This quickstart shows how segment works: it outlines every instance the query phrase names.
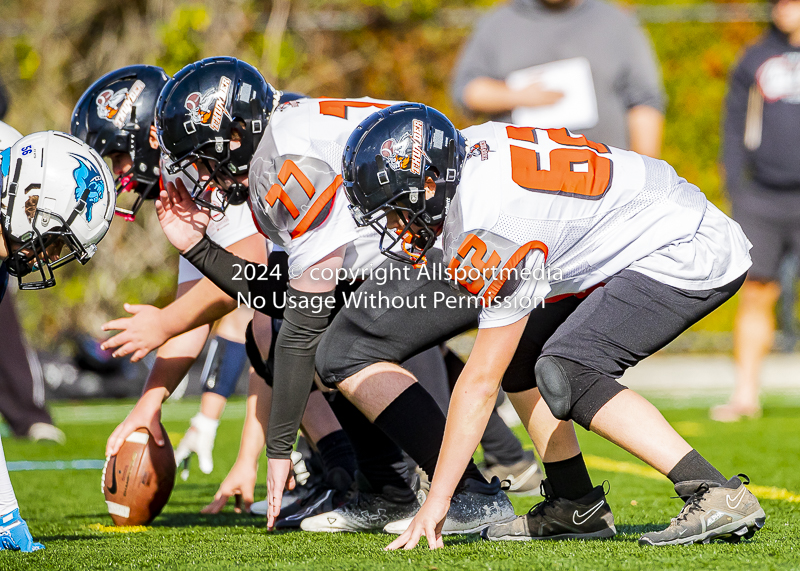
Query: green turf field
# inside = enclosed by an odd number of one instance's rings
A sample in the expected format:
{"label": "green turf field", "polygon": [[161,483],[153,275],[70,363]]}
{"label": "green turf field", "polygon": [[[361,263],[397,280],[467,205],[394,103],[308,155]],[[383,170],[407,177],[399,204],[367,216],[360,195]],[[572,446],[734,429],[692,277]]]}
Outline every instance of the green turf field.
{"label": "green turf field", "polygon": [[[668,420],[695,446],[727,475],[746,471],[768,515],[766,526],[754,539],[737,545],[719,544],[666,548],[641,548],[635,543],[641,532],[665,526],[681,507],[668,482],[622,451],[579,428],[581,441],[595,481],[610,480],[610,497],[619,535],[612,541],[545,543],[487,543],[472,535],[445,539],[446,548],[433,553],[422,547],[412,552],[386,553],[381,550],[390,539],[379,534],[339,535],[299,533],[267,533],[263,519],[230,512],[216,516],[201,516],[198,510],[208,502],[236,456],[243,413],[243,400],[231,403],[220,426],[215,453],[215,471],[207,477],[195,469],[187,482],[178,481],[168,506],[150,528],[122,534],[112,528],[101,491],[100,470],[42,471],[13,472],[11,477],[24,514],[36,539],[45,543],[47,550],[32,554],[0,553],[0,570],[84,569],[240,569],[270,568],[328,569],[489,569],[504,570],[567,569],[584,570],[607,569],[689,569],[800,569],[800,412],[800,408],[785,399],[769,400],[763,418],[734,425],[720,425],[706,420],[706,408],[663,408]],[[38,444],[4,439],[7,461],[45,461],[102,458],[106,437],[127,411],[130,404],[56,405],[55,416],[69,438],[66,446]],[[164,422],[174,442],[198,407],[195,400],[165,406]],[[527,510],[536,498],[512,498],[518,514]],[[257,488],[257,498],[265,495],[264,483]],[[258,482],[265,482],[263,465]]]}

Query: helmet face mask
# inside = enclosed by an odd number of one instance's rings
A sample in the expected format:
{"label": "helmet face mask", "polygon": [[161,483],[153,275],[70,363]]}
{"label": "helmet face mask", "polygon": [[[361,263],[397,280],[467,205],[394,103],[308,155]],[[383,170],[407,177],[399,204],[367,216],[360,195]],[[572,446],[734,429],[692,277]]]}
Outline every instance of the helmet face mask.
{"label": "helmet face mask", "polygon": [[[156,105],[156,124],[160,146],[169,159],[166,170],[171,174],[182,172],[194,186],[187,189],[194,200],[203,207],[223,213],[228,204],[243,204],[249,192],[246,183],[236,180],[248,172],[249,165],[280,96],[264,79],[256,69],[243,61],[228,57],[213,57],[185,66],[163,89]],[[193,176],[191,167],[205,170],[208,176]]]}
{"label": "helmet face mask", "polygon": [[[182,173],[193,186],[188,191],[193,200],[200,206],[219,212],[224,212],[228,205],[240,205],[246,201],[248,194],[248,188],[231,173],[231,169],[238,170],[231,162],[230,153],[230,141],[222,141],[227,151],[225,157],[221,161],[218,153],[211,154],[204,151],[208,145],[218,145],[221,141],[215,141],[201,146],[187,154],[171,162],[166,168],[170,174]],[[205,171],[200,175],[201,170]]]}
{"label": "helmet face mask", "polygon": [[[35,290],[53,287],[56,283],[54,275],[55,270],[76,259],[84,264],[91,258],[96,247],[90,252],[85,249],[62,217],[54,213],[43,213],[37,210],[32,221],[33,230],[22,237],[22,241],[8,240],[9,256],[6,262],[9,273],[18,278],[20,290]],[[42,234],[38,228],[39,217],[50,217],[61,224],[55,229]],[[39,279],[29,279],[23,282],[23,278],[28,278],[38,273]]]}
{"label": "helmet face mask", "polygon": [[[408,203],[408,196],[419,191],[406,190],[369,212],[365,213],[358,206],[351,204],[349,208],[358,226],[371,226],[380,236],[379,248],[382,254],[391,259],[404,263],[415,264],[424,263],[424,255],[435,244],[441,225],[431,227],[424,221],[425,207],[424,191],[420,192],[424,197],[417,199],[419,209],[403,205]],[[393,214],[396,219],[391,221],[389,217]]]}
{"label": "helmet face mask", "polygon": [[[374,113],[359,125],[348,140],[343,158],[343,183],[357,226],[372,226],[381,236],[380,251],[389,258],[412,264],[421,263],[425,254],[435,243],[442,230],[450,202],[456,191],[466,153],[466,142],[449,120],[435,109],[419,104],[404,103],[395,105]],[[387,215],[390,211],[395,215],[390,224]]]}
{"label": "helmet face mask", "polygon": [[155,104],[162,87],[167,83],[168,77],[161,68],[147,65],[132,65],[110,72],[95,82],[82,96],[75,108],[71,125],[72,134],[90,145],[104,158],[117,153],[126,154],[131,162],[130,168],[116,175],[114,181],[117,195],[127,192],[136,194],[132,201],[127,201],[127,206],[118,205],[116,213],[127,220],[132,220],[145,201],[158,198],[160,171],[159,165],[160,151],[151,141],[151,130],[153,125]]}

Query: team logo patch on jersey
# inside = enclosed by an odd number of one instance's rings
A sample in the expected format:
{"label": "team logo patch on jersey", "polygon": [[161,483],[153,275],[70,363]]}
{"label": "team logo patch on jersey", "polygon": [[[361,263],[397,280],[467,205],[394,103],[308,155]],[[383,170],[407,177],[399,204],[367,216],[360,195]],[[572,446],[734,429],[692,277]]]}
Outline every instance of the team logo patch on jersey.
{"label": "team logo patch on jersey", "polygon": [[202,93],[198,92],[191,93],[187,98],[184,105],[189,113],[191,123],[208,125],[215,131],[220,131],[222,118],[226,115],[230,121],[232,119],[226,108],[226,104],[231,83],[231,80],[227,76],[222,76],[217,87],[213,87],[208,89]]}
{"label": "team logo patch on jersey", "polygon": [[119,129],[123,128],[129,118],[135,102],[144,90],[147,85],[140,80],[136,80],[130,88],[123,88],[116,91],[109,89],[105,90],[99,94],[96,100],[98,117],[112,122]]}
{"label": "team logo patch on jersey", "polygon": [[399,140],[393,138],[385,141],[381,147],[381,153],[391,169],[395,171],[402,170],[409,170],[414,174],[421,174],[423,157],[429,160],[424,151],[424,123],[417,119],[412,120],[412,131],[404,133]]}
{"label": "team logo patch on jersey", "polygon": [[75,193],[75,200],[79,202],[84,199],[86,205],[85,210],[85,214],[87,222],[92,221],[92,207],[104,197],[105,187],[101,173],[93,166],[88,164],[78,156],[71,153],[69,154],[78,161],[78,166],[73,172],[73,177],[76,184]]}
{"label": "team logo patch on jersey", "polygon": [[283,111],[289,108],[294,108],[299,107],[299,102],[296,100],[292,100],[280,104],[277,109],[279,111]]}
{"label": "team logo patch on jersey", "polygon": [[791,52],[767,59],[759,68],[756,74],[757,84],[765,100],[772,102],[782,100],[786,102],[796,104],[800,103],[800,53]]}
{"label": "team logo patch on jersey", "polygon": [[489,153],[495,151],[491,151],[487,142],[485,141],[481,141],[471,146],[467,154],[467,158],[476,157],[480,157],[481,161],[486,161],[489,157]]}

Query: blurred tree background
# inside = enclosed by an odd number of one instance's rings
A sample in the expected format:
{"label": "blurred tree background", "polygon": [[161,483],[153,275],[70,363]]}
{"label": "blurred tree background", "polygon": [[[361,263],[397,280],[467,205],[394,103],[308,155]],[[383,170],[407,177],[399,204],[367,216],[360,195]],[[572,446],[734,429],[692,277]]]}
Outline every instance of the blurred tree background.
{"label": "blurred tree background", "polygon": [[[241,0],[184,2],[169,0],[4,0],[3,19],[0,23],[0,73],[13,100],[6,121],[24,133],[47,129],[69,130],[70,112],[81,93],[101,74],[134,63],[158,64],[171,74],[200,57],[230,54],[255,64],[276,87],[315,96],[354,97],[365,96],[421,101],[441,109],[461,128],[483,118],[467,116],[447,95],[451,72],[461,46],[479,15],[497,2],[493,0]],[[720,115],[727,75],[741,50],[764,30],[768,4],[640,2],[619,4],[637,13],[649,33],[661,63],[668,100],[664,156],[681,175],[700,186],[716,204],[728,209],[717,169]],[[163,237],[152,209],[131,224],[118,219],[86,271],[72,264],[59,272],[59,287],[43,292],[18,294],[26,329],[37,346],[56,348],[69,331],[86,331],[98,336],[100,323],[123,314],[122,302],[167,304],[174,294],[177,255]],[[696,327],[703,331],[729,331],[734,307],[730,305]]]}

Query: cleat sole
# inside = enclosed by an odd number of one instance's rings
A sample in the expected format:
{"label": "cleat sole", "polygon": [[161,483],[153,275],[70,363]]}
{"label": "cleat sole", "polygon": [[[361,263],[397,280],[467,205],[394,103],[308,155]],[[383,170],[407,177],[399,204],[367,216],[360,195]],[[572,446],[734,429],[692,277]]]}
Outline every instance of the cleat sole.
{"label": "cleat sole", "polygon": [[753,537],[757,531],[765,525],[766,516],[762,508],[759,511],[745,519],[727,525],[700,535],[690,536],[675,540],[659,542],[654,542],[647,538],[643,537],[639,539],[639,545],[644,546],[657,546],[699,544],[707,544],[715,540],[721,540],[730,543],[738,543],[743,539],[749,539]]}
{"label": "cleat sole", "polygon": [[481,532],[481,537],[486,540],[491,541],[549,541],[580,540],[589,540],[608,539],[613,538],[616,534],[616,530],[614,526],[594,532],[580,533],[571,533],[559,534],[551,536],[542,537],[524,536],[511,536],[489,537],[486,531]]}

